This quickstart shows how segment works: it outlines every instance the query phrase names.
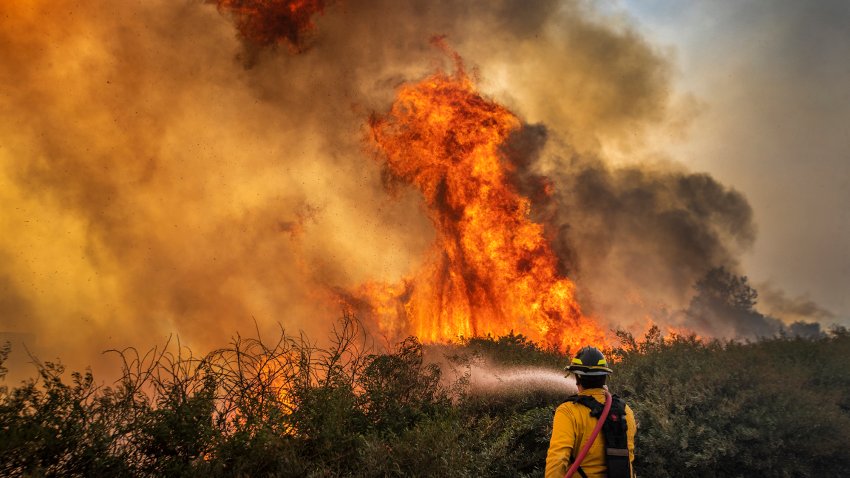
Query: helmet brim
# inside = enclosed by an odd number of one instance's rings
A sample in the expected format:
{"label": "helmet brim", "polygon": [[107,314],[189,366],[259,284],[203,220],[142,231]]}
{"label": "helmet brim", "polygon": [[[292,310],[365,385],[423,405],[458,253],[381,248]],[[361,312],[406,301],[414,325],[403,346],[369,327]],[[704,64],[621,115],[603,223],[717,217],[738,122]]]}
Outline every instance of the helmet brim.
{"label": "helmet brim", "polygon": [[601,370],[586,371],[580,370],[568,370],[568,372],[576,375],[587,376],[599,376],[610,375],[612,372]]}
{"label": "helmet brim", "polygon": [[568,373],[572,373],[577,375],[594,376],[599,376],[612,374],[613,370],[609,368],[600,366],[595,367],[591,367],[578,365],[571,365],[565,368]]}

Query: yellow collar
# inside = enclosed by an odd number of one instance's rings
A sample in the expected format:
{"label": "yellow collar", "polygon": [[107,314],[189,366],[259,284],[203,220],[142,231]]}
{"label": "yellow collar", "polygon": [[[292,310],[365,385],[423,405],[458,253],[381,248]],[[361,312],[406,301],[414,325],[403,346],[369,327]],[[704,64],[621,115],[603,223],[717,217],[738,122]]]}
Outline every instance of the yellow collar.
{"label": "yellow collar", "polygon": [[580,392],[579,391],[579,395],[587,395],[595,397],[600,396],[604,396],[604,389],[600,388],[592,388],[590,389],[586,389]]}

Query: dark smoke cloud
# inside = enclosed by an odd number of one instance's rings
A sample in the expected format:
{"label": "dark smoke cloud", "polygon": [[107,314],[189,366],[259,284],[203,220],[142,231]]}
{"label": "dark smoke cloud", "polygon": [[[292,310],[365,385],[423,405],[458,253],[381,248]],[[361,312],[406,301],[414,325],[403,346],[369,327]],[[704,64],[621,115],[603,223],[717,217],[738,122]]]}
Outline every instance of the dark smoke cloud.
{"label": "dark smoke cloud", "polygon": [[[684,308],[693,292],[693,285],[712,268],[723,266],[735,269],[741,252],[751,246],[755,238],[755,227],[751,208],[743,195],[722,185],[707,174],[687,172],[671,164],[611,166],[594,154],[582,154],[550,137],[544,126],[525,126],[507,148],[509,157],[521,167],[520,186],[532,199],[537,199],[539,219],[548,225],[565,272],[581,284],[588,311],[621,326],[638,327],[650,320],[659,322],[658,310]],[[660,321],[672,326],[690,326],[708,334],[732,331],[731,335],[765,334],[766,328],[740,325],[741,317],[717,315],[710,320],[692,323],[680,314]],[[538,194],[543,187],[550,188],[551,194]]]}
{"label": "dark smoke cloud", "polygon": [[364,125],[371,111],[386,111],[398,85],[451,66],[451,59],[428,45],[431,36],[442,33],[480,77],[482,90],[529,122],[545,124],[546,138],[532,172],[552,177],[557,208],[549,211],[567,264],[597,314],[615,323],[633,318],[630,300],[652,303],[684,301],[690,281],[703,265],[734,264],[736,254],[752,240],[751,218],[742,197],[703,175],[685,173],[670,165],[614,167],[607,158],[636,150],[645,132],[678,130],[690,113],[670,89],[670,62],[620,19],[597,14],[589,3],[577,1],[349,1],[332,5],[316,21],[309,48],[297,54],[271,49],[259,53],[251,70],[237,59],[243,49],[232,24],[211,5],[193,1],[112,2],[112,8],[94,0],[34,0],[0,4],[0,199],[6,206],[0,212],[0,278],[0,332],[32,334],[42,355],[62,356],[73,368],[100,360],[100,350],[129,345],[145,348],[174,333],[196,348],[216,347],[237,331],[274,329],[276,323],[321,337],[339,310],[329,291],[353,288],[366,281],[394,282],[417,268],[434,236],[418,196],[408,189],[388,196],[380,178],[380,165],[366,154]]}

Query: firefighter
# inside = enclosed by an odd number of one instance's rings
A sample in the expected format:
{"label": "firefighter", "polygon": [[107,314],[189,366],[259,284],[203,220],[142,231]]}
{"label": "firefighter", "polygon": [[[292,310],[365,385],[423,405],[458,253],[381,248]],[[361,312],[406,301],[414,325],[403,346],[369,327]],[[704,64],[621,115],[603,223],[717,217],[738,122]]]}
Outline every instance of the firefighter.
{"label": "firefighter", "polygon": [[[563,478],[593,431],[603,410],[607,389],[607,376],[612,373],[603,354],[597,348],[588,346],[581,349],[564,370],[574,375],[579,393],[571,397],[557,408],[554,417],[552,434],[546,460],[545,478]],[[618,396],[613,396],[609,416],[574,476],[585,478],[633,478],[634,441],[636,426],[633,411]]]}

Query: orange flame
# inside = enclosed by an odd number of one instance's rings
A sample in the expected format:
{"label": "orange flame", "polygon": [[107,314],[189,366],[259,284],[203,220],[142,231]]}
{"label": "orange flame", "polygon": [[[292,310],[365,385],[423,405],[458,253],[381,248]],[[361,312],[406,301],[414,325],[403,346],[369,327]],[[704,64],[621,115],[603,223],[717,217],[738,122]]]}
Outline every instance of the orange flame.
{"label": "orange flame", "polygon": [[393,178],[412,184],[421,191],[437,233],[431,256],[422,269],[402,285],[366,284],[359,290],[385,333],[412,333],[427,342],[452,340],[460,337],[521,333],[538,342],[563,349],[588,344],[605,344],[603,329],[583,315],[576,300],[574,283],[557,273],[557,258],[544,237],[543,226],[529,219],[530,203],[508,179],[512,169],[499,152],[510,133],[520,128],[520,120],[507,109],[480,96],[457,58],[459,70],[453,75],[438,73],[419,83],[402,87],[389,113],[371,118],[370,125],[373,139],[386,160],[386,168]]}
{"label": "orange flame", "polygon": [[295,50],[301,50],[304,35],[315,27],[312,21],[313,15],[323,13],[325,7],[334,0],[207,0],[216,4],[219,10],[229,12],[236,23],[236,27],[241,37],[252,44],[262,47],[285,43]]}

